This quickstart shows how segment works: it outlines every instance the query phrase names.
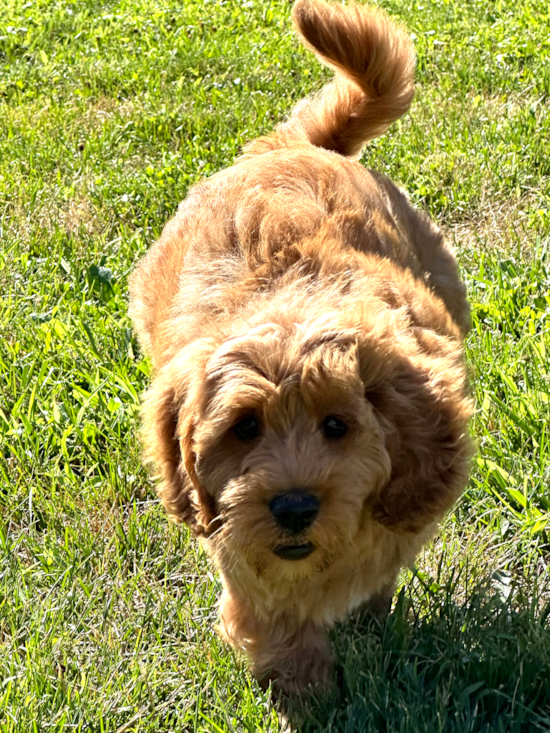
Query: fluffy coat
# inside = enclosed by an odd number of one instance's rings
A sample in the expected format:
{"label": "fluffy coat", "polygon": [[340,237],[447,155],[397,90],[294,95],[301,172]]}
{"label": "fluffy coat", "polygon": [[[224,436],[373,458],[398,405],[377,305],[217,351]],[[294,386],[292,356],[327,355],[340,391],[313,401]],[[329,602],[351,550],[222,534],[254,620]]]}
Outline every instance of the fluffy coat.
{"label": "fluffy coat", "polygon": [[[454,256],[438,228],[385,176],[365,169],[351,157],[408,110],[413,96],[414,51],[407,35],[380,10],[357,5],[332,5],[319,0],[298,0],[293,11],[295,25],[306,45],[337,72],[317,96],[302,101],[276,132],[252,142],[232,167],[195,186],[130,279],[130,311],[143,348],[153,362],[154,376],[143,406],[144,446],[160,474],[159,495],[168,513],[202,538],[221,574],[224,588],[220,606],[221,634],[249,656],[255,674],[288,692],[330,680],[331,657],[325,635],[326,627],[365,601],[377,606],[388,604],[400,568],[411,562],[466,485],[470,449],[467,425],[471,410],[462,344],[470,314]],[[273,510],[275,498],[305,494],[318,511],[313,522],[298,532],[282,527]],[[335,423],[345,434],[334,434]]]}

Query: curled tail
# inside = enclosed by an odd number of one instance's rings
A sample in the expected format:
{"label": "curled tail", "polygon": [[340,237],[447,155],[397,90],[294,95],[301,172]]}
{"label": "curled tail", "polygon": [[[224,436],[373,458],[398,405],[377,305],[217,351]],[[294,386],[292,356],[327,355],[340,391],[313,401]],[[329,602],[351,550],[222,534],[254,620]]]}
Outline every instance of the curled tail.
{"label": "curled tail", "polygon": [[415,52],[407,33],[392,21],[382,9],[354,4],[331,4],[322,0],[297,0],[293,10],[293,20],[304,44],[316,54],[323,62],[336,70],[335,79],[324,87],[318,95],[305,99],[297,105],[288,121],[279,127],[274,135],[254,141],[245,152],[255,154],[288,144],[297,139],[349,156],[358,154],[365,142],[380,135],[409,109],[414,93],[414,74]]}

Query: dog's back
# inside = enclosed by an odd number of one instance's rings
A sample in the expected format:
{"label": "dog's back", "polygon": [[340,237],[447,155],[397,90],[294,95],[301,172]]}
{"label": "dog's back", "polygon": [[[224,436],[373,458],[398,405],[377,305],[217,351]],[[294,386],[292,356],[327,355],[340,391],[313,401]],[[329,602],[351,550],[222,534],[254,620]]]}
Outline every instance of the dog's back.
{"label": "dog's back", "polygon": [[463,332],[469,327],[469,310],[452,249],[446,244],[439,229],[422,213],[412,207],[405,193],[382,174],[368,171],[349,157],[358,154],[365,142],[381,134],[409,109],[413,96],[414,49],[406,33],[380,9],[358,5],[332,5],[320,0],[298,0],[293,11],[295,24],[304,42],[322,61],[336,70],[335,78],[317,94],[299,103],[288,120],[271,133],[248,144],[234,167],[223,171],[193,188],[158,241],[138,267],[131,280],[131,314],[146,352],[168,359],[181,345],[163,337],[164,330],[174,333],[174,313],[185,325],[185,338],[194,338],[190,317],[201,331],[201,317],[219,319],[224,311],[224,294],[234,304],[233,291],[240,292],[239,302],[246,302],[245,292],[253,294],[267,278],[273,278],[273,266],[283,268],[301,259],[306,264],[322,258],[325,272],[353,267],[345,258],[349,250],[393,261],[439,297]]}
{"label": "dog's back", "polygon": [[[305,99],[296,106],[289,119],[271,134],[251,142],[245,149],[241,161],[269,151],[307,144],[346,156],[357,156],[366,142],[383,134],[391,124],[407,112],[414,96],[415,51],[408,34],[379,8],[355,4],[330,4],[322,0],[298,0],[293,9],[294,22],[305,46],[314,52],[322,62],[335,69],[335,78],[316,95]],[[371,252],[393,259],[425,281],[442,300],[463,332],[470,328],[470,311],[452,250],[445,242],[441,232],[428,217],[411,206],[406,194],[389,179],[380,174],[351,168],[351,162],[346,165],[347,172],[359,177],[358,191],[367,195],[360,205],[364,211],[363,236],[353,238],[346,243],[363,252]],[[371,218],[369,208],[377,214],[376,221]],[[310,161],[303,167],[312,170]],[[379,216],[385,208],[386,216]]]}

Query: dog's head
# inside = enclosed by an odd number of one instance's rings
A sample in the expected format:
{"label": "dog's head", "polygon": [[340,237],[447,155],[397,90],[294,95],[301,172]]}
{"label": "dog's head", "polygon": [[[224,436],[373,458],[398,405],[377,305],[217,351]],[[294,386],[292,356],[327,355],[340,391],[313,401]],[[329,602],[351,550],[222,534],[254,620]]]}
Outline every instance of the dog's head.
{"label": "dog's head", "polygon": [[466,425],[470,412],[460,346],[454,340],[425,328],[404,329],[395,316],[377,319],[374,327],[335,325],[333,315],[305,326],[287,321],[256,326],[228,337],[204,338],[187,347],[157,375],[145,402],[146,445],[162,472],[161,497],[168,512],[222,549],[226,557],[243,557],[257,575],[273,571],[294,573],[321,570],[358,541],[368,522],[377,521],[398,532],[418,532],[445,513],[464,486],[469,452]]}

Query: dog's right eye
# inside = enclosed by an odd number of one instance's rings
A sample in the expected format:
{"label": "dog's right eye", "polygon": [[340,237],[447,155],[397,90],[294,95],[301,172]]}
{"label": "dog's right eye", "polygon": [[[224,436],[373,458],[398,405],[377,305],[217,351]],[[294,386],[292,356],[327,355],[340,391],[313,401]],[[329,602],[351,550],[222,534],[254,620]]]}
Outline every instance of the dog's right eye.
{"label": "dog's right eye", "polygon": [[255,417],[251,415],[244,418],[238,422],[233,427],[233,432],[239,441],[246,442],[256,439],[260,434],[261,428],[259,420]]}
{"label": "dog's right eye", "polygon": [[329,414],[324,420],[321,426],[322,431],[328,439],[334,440],[338,440],[344,437],[348,431],[348,425],[342,420]]}

